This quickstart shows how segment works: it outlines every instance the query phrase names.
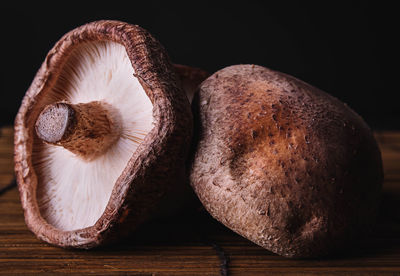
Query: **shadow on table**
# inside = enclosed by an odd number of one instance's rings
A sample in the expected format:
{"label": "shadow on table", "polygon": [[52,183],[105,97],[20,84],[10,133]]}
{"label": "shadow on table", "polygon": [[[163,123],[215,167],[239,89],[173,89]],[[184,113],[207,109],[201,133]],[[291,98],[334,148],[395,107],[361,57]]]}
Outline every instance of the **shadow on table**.
{"label": "shadow on table", "polygon": [[156,245],[161,246],[167,246],[171,245],[175,246],[184,245],[204,245],[212,243],[218,243],[227,244],[239,241],[252,244],[250,242],[238,235],[211,217],[204,209],[200,207],[191,211],[179,214],[175,217],[164,219],[153,220],[147,223],[133,232],[131,236],[119,243],[115,244],[115,246],[123,248],[127,247],[144,246],[152,246]]}
{"label": "shadow on table", "polygon": [[[274,254],[254,244],[230,230],[214,219],[202,208],[181,214],[176,218],[165,220],[159,220],[150,222],[140,228],[132,234],[132,236],[113,246],[101,249],[104,250],[116,250],[115,246],[120,250],[127,250],[143,246],[200,246],[209,245],[213,243],[219,244],[223,248],[234,246],[242,246],[247,250],[251,249],[253,253],[256,251],[258,256],[270,256]],[[377,224],[374,231],[365,239],[354,245],[350,248],[337,253],[333,255],[322,258],[319,260],[349,260],[360,259],[377,256],[390,255],[396,252],[400,255],[400,195],[384,192]]]}
{"label": "shadow on table", "polygon": [[323,259],[336,260],[341,260],[362,259],[394,255],[399,256],[400,252],[400,194],[395,194],[388,191],[384,191],[382,197],[377,223],[372,233],[349,248],[340,253],[323,258]]}

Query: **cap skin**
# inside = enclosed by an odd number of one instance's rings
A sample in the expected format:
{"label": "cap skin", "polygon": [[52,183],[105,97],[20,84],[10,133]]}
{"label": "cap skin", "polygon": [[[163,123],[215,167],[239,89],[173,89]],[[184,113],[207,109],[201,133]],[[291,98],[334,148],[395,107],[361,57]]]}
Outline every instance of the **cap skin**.
{"label": "cap skin", "polygon": [[192,103],[193,98],[195,93],[196,93],[198,87],[210,74],[202,69],[188,66],[179,64],[174,64],[174,67],[180,79],[181,84],[187,96],[190,103]]}
{"label": "cap skin", "polygon": [[[175,71],[163,47],[146,31],[138,26],[116,21],[97,21],[82,26],[68,33],[60,39],[48,54],[25,96],[15,121],[15,169],[26,222],[29,228],[37,237],[51,244],[63,247],[90,248],[99,245],[130,232],[149,217],[156,207],[159,200],[178,185],[178,175],[184,164],[192,132],[192,117],[188,100],[179,84]],[[124,170],[114,185],[110,199],[103,213],[93,226],[69,231],[63,231],[49,224],[41,215],[38,207],[36,195],[38,177],[32,164],[32,155],[34,140],[38,138],[35,132],[35,123],[41,111],[48,105],[54,103],[52,98],[46,97],[48,92],[55,84],[69,56],[75,48],[82,44],[97,41],[112,41],[123,45],[134,69],[135,75],[144,89],[153,106],[153,127],[132,155]]]}
{"label": "cap skin", "polygon": [[361,117],[343,103],[328,94],[293,77],[257,65],[235,65],[223,69],[215,73],[202,83],[193,103],[195,121],[196,152],[193,158],[191,174],[191,184],[202,203],[212,216],[236,232],[257,244],[279,255],[297,258],[322,256],[344,247],[369,231],[373,225],[377,214],[383,176],[380,151],[370,130]]}

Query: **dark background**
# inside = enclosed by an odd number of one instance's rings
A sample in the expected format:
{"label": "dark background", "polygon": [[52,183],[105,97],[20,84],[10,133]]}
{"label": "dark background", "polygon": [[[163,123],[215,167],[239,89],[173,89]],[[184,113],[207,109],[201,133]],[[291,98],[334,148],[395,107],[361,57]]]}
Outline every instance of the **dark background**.
{"label": "dark background", "polygon": [[189,1],[173,4],[169,1],[159,2],[130,1],[129,4],[109,1],[105,4],[96,3],[89,6],[75,5],[59,2],[56,8],[36,4],[17,4],[1,9],[1,77],[0,124],[12,124],[23,96],[49,50],[62,35],[72,29],[88,22],[101,19],[117,19],[142,26],[158,38],[168,51],[173,62],[199,67],[212,72],[232,64],[252,63],[261,65],[293,75],[336,96],[362,115],[373,129],[400,129],[400,109],[395,99],[398,89],[398,66],[395,57],[397,49],[393,44],[399,35],[396,8],[389,6],[362,1],[349,1],[342,4],[333,1],[328,4],[324,1],[303,3],[294,1],[266,2],[242,1],[236,3],[216,3],[212,1]]}

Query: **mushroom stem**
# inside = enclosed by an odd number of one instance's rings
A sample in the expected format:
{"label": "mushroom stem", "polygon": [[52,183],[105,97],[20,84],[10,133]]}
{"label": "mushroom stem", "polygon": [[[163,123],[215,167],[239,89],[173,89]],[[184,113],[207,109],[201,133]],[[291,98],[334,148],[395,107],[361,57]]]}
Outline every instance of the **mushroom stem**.
{"label": "mushroom stem", "polygon": [[64,102],[60,102],[48,105],[44,108],[38,117],[35,125],[37,136],[45,142],[55,145],[62,146],[83,159],[87,161],[91,161],[106,152],[108,148],[116,142],[121,133],[121,121],[119,112],[109,104],[99,101],[93,101],[88,103],[72,104]]}

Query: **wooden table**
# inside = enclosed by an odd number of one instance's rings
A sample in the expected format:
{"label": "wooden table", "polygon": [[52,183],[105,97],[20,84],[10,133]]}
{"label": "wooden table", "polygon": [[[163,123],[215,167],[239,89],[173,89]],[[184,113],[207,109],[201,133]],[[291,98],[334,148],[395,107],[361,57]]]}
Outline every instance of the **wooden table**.
{"label": "wooden table", "polygon": [[[224,258],[221,249],[229,257],[228,269],[230,275],[315,275],[336,275],[340,274],[357,275],[400,275],[400,132],[380,132],[375,134],[380,144],[383,156],[385,173],[384,193],[379,222],[373,235],[354,249],[348,250],[339,256],[315,260],[291,260],[275,255],[235,234],[211,218],[207,213],[196,210],[173,221],[154,221],[135,232],[130,239],[109,247],[90,251],[76,250],[66,250],[54,247],[38,240],[26,227],[16,188],[12,188],[0,195],[0,274],[18,273],[32,275],[40,272],[51,273],[86,274],[102,275],[110,274],[149,275],[219,275],[221,262]],[[12,128],[3,128],[0,137],[0,188],[8,184],[13,178],[12,149]]]}

